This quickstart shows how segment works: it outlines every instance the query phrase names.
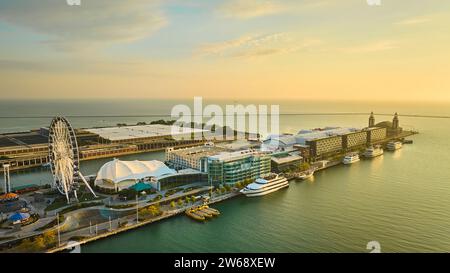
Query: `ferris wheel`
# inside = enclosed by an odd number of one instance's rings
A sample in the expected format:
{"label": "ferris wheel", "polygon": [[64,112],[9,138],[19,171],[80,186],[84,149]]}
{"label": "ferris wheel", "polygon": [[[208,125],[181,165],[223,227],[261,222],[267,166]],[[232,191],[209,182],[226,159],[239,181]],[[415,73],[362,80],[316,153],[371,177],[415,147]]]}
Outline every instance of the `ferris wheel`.
{"label": "ferris wheel", "polygon": [[77,198],[76,191],[78,187],[78,183],[80,180],[84,182],[93,195],[96,196],[92,189],[79,170],[79,152],[75,132],[66,118],[57,116],[52,121],[49,130],[49,161],[54,180],[53,181],[53,185],[61,194],[65,195],[68,203],[70,202],[70,193],[74,192],[75,198]]}

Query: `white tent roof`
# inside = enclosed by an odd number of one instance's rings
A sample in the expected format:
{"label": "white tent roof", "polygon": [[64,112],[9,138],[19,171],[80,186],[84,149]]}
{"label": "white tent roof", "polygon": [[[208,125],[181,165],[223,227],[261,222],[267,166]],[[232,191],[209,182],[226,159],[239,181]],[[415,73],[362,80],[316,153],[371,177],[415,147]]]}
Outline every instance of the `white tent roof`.
{"label": "white tent roof", "polygon": [[149,161],[123,161],[115,159],[111,161],[106,163],[102,166],[97,174],[96,180],[109,180],[115,183],[127,180],[134,180],[141,179],[147,177],[155,177],[157,178],[161,176],[171,174],[175,174],[176,171],[166,166],[163,162],[155,160]]}

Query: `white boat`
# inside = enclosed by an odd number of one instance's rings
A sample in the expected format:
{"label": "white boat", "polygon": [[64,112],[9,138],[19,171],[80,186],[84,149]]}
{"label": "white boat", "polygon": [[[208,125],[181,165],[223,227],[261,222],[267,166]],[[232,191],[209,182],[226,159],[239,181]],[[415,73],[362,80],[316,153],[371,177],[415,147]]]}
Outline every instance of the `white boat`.
{"label": "white boat", "polygon": [[311,170],[306,171],[295,176],[297,178],[303,180],[305,180],[313,176],[315,171],[314,169],[309,169]]}
{"label": "white boat", "polygon": [[389,142],[386,147],[387,149],[387,150],[391,151],[395,151],[396,150],[401,149],[403,144],[401,142],[397,141],[391,141],[393,142]]}
{"label": "white boat", "polygon": [[352,164],[356,162],[360,161],[360,158],[358,154],[356,153],[352,153],[347,155],[343,158],[343,161],[342,159],[343,164],[347,165]]}
{"label": "white boat", "polygon": [[381,146],[379,145],[375,145],[377,146],[371,146],[365,150],[364,154],[364,157],[371,158],[376,157],[382,155],[383,155],[384,152]]}
{"label": "white boat", "polygon": [[272,173],[264,177],[256,179],[255,182],[248,185],[243,189],[240,192],[244,194],[248,197],[260,196],[268,194],[289,186],[288,180],[282,175]]}

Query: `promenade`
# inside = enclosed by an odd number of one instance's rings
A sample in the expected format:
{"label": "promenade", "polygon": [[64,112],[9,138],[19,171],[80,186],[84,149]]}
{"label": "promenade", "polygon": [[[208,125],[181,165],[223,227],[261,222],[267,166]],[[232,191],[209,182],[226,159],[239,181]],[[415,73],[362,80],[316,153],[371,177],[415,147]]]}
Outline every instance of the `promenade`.
{"label": "promenade", "polygon": [[[73,242],[73,238],[78,238],[78,245],[81,245],[111,236],[134,229],[184,213],[188,209],[202,204],[201,200],[180,208],[176,208],[162,212],[162,214],[158,216],[145,219],[138,219],[138,214],[130,215],[97,224],[92,226],[81,228],[76,230],[61,234],[59,246],[45,251],[48,253],[60,252],[65,250],[69,247],[74,246]],[[214,197],[210,200],[209,204],[213,204],[241,195],[238,191],[234,192],[228,193]]]}

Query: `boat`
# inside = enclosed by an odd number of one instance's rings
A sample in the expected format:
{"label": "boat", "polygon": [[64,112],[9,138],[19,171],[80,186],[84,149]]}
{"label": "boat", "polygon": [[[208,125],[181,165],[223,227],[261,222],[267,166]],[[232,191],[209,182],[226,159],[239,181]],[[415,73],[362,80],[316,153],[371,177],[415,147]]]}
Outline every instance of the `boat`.
{"label": "boat", "polygon": [[280,174],[269,173],[270,174],[260,178],[256,179],[255,182],[248,185],[240,191],[242,193],[248,197],[261,196],[274,192],[278,190],[289,186],[289,182],[288,182],[287,178]]}
{"label": "boat", "polygon": [[185,211],[186,215],[196,220],[201,221],[205,221],[206,218],[203,216],[198,214],[191,209],[189,209]]}
{"label": "boat", "polygon": [[413,140],[409,140],[411,139],[407,140],[405,140],[404,139],[403,144],[413,144]]}
{"label": "boat", "polygon": [[300,180],[305,180],[313,176],[315,172],[315,170],[313,169],[309,169],[311,170],[308,170],[304,172],[300,173],[296,175],[295,174],[295,178],[302,179]]}
{"label": "boat", "polygon": [[195,210],[194,212],[197,214],[206,218],[212,218],[213,216],[213,215],[203,210],[199,209]]}
{"label": "boat", "polygon": [[401,149],[403,144],[401,142],[397,141],[391,141],[393,142],[389,142],[386,147],[387,149],[387,150],[391,151],[395,151],[396,150]]}
{"label": "boat", "polygon": [[356,162],[360,161],[360,158],[358,153],[353,153],[346,155],[343,159],[343,161],[342,159],[343,164],[347,165],[352,164]]}
{"label": "boat", "polygon": [[210,206],[205,205],[201,207],[202,210],[207,212],[214,216],[216,216],[220,215],[220,212],[218,210],[208,207]]}
{"label": "boat", "polygon": [[368,158],[372,158],[383,155],[384,152],[381,146],[379,145],[375,145],[377,146],[371,146],[365,150],[364,154],[363,155]]}

